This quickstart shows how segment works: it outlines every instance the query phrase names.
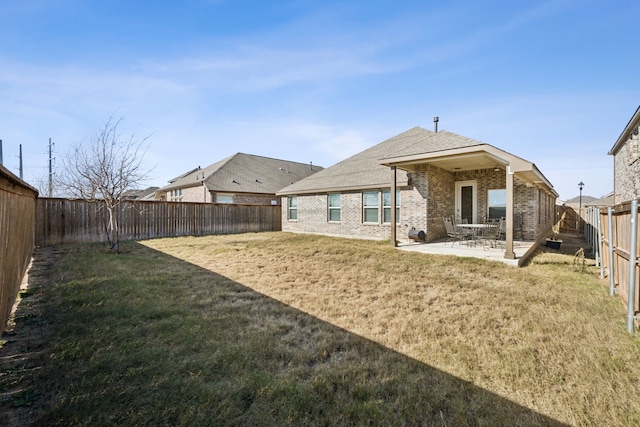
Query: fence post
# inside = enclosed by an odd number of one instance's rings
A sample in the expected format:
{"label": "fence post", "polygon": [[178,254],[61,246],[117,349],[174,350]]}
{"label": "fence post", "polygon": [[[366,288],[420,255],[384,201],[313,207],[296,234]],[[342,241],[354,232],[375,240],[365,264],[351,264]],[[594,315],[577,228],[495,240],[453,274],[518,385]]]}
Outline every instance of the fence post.
{"label": "fence post", "polygon": [[[585,208],[584,219],[584,225],[583,234],[588,244],[590,245],[590,231],[589,226],[590,228],[589,213],[589,208]],[[579,212],[579,225],[582,221],[582,214],[583,213]]]}
{"label": "fence post", "polygon": [[615,293],[614,270],[614,259],[613,230],[613,225],[612,227],[613,217],[612,218],[613,211],[612,206],[607,208],[608,226],[608,243],[609,259],[608,272],[610,284],[610,294],[612,297]]}
{"label": "fence post", "polygon": [[634,199],[631,204],[631,233],[629,253],[629,272],[628,311],[627,328],[629,333],[633,332],[633,326],[635,315],[635,275],[637,262],[636,257],[637,233],[638,199]]}
{"label": "fence post", "polygon": [[602,248],[603,244],[602,241],[601,216],[601,212],[599,208],[597,208],[595,213],[596,217],[595,216],[597,227],[597,231],[596,236],[597,240],[596,249],[596,261],[600,268],[600,278],[604,278],[604,268],[602,260]]}
{"label": "fence post", "polygon": [[592,208],[591,216],[591,220],[593,224],[593,226],[591,232],[592,239],[592,243],[591,247],[594,255],[595,263],[596,261],[596,266],[599,266],[598,259],[597,236],[598,228],[597,224],[598,225],[595,213],[596,213],[596,208]]}

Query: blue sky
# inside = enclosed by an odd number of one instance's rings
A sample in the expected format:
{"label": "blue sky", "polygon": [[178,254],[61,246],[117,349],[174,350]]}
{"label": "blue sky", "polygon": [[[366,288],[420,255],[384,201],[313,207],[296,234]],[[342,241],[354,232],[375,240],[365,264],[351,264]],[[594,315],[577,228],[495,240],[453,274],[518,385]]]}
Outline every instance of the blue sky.
{"label": "blue sky", "polygon": [[0,0],[0,137],[3,141],[4,165],[17,175],[19,144],[23,146],[24,178],[35,185],[48,176],[48,137],[55,142],[56,168],[71,142],[91,140],[110,115],[125,116],[123,131],[149,137],[151,145],[144,162],[153,170],[148,185],[164,186],[168,180],[194,167],[206,166],[236,152],[241,152],[327,166],[415,126],[433,129],[433,116],[440,116],[439,128],[489,143],[535,163],[553,184],[563,200],[578,195],[578,182],[585,182],[583,194],[599,197],[613,190],[613,157],[606,155],[640,103],[640,58],[637,48],[640,2],[629,0],[480,1],[312,1],[188,0],[182,1]]}

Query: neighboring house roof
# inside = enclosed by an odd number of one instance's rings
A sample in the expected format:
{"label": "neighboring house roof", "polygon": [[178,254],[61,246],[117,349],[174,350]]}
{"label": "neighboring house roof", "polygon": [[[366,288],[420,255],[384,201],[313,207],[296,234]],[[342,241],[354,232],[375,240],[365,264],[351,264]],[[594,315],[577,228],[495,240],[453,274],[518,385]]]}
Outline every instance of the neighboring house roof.
{"label": "neighboring house roof", "polygon": [[159,192],[169,191],[175,189],[203,185],[210,191],[235,193],[274,194],[284,187],[322,170],[321,166],[307,164],[241,153],[237,153],[202,169],[198,168],[178,177],[168,185],[160,189]]}
{"label": "neighboring house roof", "polygon": [[584,195],[582,197],[578,196],[576,196],[572,198],[565,201],[565,204],[579,204],[581,200],[583,205],[584,205],[595,200],[596,200],[596,198],[592,196]]}
{"label": "neighboring house roof", "polygon": [[591,200],[591,201],[585,203],[584,202],[585,206],[596,207],[604,207],[613,206],[614,204],[614,193],[612,192],[600,198]]}
{"label": "neighboring house roof", "polygon": [[160,187],[149,187],[145,189],[134,189],[128,190],[123,193],[123,198],[129,200],[137,200],[148,199],[148,195],[153,195]]}
{"label": "neighboring house roof", "polygon": [[639,106],[626,126],[614,145],[608,153],[610,155],[616,155],[620,149],[628,140],[631,136],[633,132],[637,130],[638,126],[640,123],[640,106]]}
{"label": "neighboring house roof", "polygon": [[[379,164],[379,160],[393,154],[429,137],[434,133],[419,127],[415,127],[409,130],[367,149],[313,175],[284,188],[278,192],[279,195],[312,193],[317,192],[345,191],[372,188],[389,187],[391,178],[389,168]],[[399,186],[407,185],[407,173],[399,170],[397,178]]]}
{"label": "neighboring house roof", "polygon": [[[476,140],[446,131],[433,132],[419,127],[415,127],[389,139],[320,172],[283,189],[277,194],[281,195],[354,190],[372,188],[390,187],[391,177],[389,164],[408,165],[429,162],[437,166],[451,171],[490,168],[509,165],[512,172],[516,172],[528,182],[542,184],[557,196],[551,184],[537,168],[534,164],[497,148]],[[397,174],[397,186],[407,185],[407,171],[400,165]]]}
{"label": "neighboring house roof", "polygon": [[169,180],[169,181],[167,182],[172,183],[193,173],[201,169],[200,166],[197,167],[180,175],[179,176]]}

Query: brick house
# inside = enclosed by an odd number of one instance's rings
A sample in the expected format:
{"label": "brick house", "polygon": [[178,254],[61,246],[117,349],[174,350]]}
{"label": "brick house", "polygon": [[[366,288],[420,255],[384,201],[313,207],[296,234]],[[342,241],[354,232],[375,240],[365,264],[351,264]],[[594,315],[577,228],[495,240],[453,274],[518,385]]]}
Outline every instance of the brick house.
{"label": "brick house", "polygon": [[[521,218],[523,239],[540,240],[548,234],[554,221],[556,193],[551,184],[534,164],[490,145],[446,131],[432,132],[419,127],[415,127],[355,155],[335,165],[280,190],[277,194],[283,197],[283,231],[304,232],[364,238],[390,239],[405,238],[412,227],[425,232],[427,242],[446,237],[443,216],[454,216],[467,219],[471,222],[481,222],[486,217],[505,217],[507,225],[507,247],[505,257],[512,256],[514,213]],[[396,210],[392,210],[394,194]]]}
{"label": "brick house", "polygon": [[323,169],[318,166],[241,153],[237,153],[204,168],[198,167],[178,177],[171,180],[169,184],[155,192],[155,199],[169,201],[248,205],[280,205],[280,198],[275,196],[277,191]]}
{"label": "brick house", "polygon": [[640,123],[640,108],[639,106],[608,154],[614,156],[614,204],[618,204],[630,201],[640,197],[640,139],[639,135]]}

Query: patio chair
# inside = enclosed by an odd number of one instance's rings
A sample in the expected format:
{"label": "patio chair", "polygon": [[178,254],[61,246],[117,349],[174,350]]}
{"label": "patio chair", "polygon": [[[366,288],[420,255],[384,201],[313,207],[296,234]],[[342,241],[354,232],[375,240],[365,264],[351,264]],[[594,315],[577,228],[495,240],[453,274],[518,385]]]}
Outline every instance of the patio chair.
{"label": "patio chair", "polygon": [[452,217],[453,222],[453,226],[456,232],[460,234],[461,238],[467,240],[468,245],[475,244],[475,240],[477,237],[475,231],[471,229],[459,226],[462,224],[469,224],[468,218],[461,218],[463,219],[457,218],[453,219]]}
{"label": "patio chair", "polygon": [[500,224],[494,220],[490,218],[485,218],[484,225],[485,223],[485,227],[480,230],[482,230],[482,234],[480,238],[482,242],[484,250],[497,247],[500,234]]}
{"label": "patio chair", "polygon": [[497,229],[497,236],[495,242],[496,246],[500,245],[504,247],[506,242],[506,219],[504,218],[500,218]]}
{"label": "patio chair", "polygon": [[443,219],[446,231],[449,238],[447,241],[453,241],[452,246],[458,241],[462,240],[463,234],[456,228],[454,223],[451,217],[444,217]]}

